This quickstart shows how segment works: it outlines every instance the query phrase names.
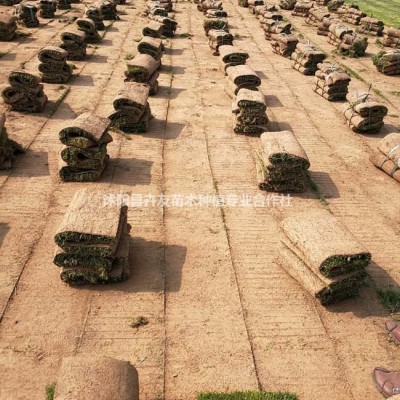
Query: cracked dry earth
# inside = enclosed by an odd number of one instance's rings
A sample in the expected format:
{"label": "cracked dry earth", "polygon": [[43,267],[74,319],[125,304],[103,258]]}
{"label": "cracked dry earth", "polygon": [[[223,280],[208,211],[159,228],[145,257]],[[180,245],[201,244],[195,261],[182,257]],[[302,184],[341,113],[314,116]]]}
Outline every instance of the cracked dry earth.
{"label": "cracked dry earth", "polygon": [[[119,285],[72,288],[60,282],[58,268],[52,264],[54,234],[75,191],[89,184],[58,183],[59,125],[87,110],[102,116],[110,115],[112,101],[122,83],[126,55],[136,51],[136,43],[147,20],[140,15],[144,0],[131,1],[120,7],[121,19],[110,25],[101,44],[90,48],[86,60],[76,63],[75,75],[65,87],[44,84],[50,102],[42,114],[25,115],[7,111],[7,126],[12,136],[29,150],[16,161],[14,170],[0,174],[0,377],[0,399],[43,399],[45,386],[55,381],[62,357],[77,354],[105,355],[129,361],[139,369],[141,399],[193,400],[199,391],[254,390],[285,390],[297,393],[301,399],[374,400],[380,397],[371,380],[371,370],[378,365],[400,370],[400,350],[388,341],[383,325],[387,314],[371,286],[364,289],[359,297],[325,309],[312,299],[276,262],[279,239],[279,221],[291,213],[306,209],[309,213],[322,206],[312,191],[291,198],[291,206],[259,207],[129,207],[128,219],[131,226],[131,279]],[[109,146],[111,161],[101,181],[89,185],[111,193],[167,195],[258,195],[256,162],[260,139],[236,135],[232,133],[231,100],[224,92],[225,80],[209,48],[202,27],[203,17],[189,1],[175,3],[175,17],[180,27],[175,38],[167,40],[158,95],[149,99],[154,117],[146,134],[130,136],[131,141],[117,135]],[[351,90],[365,89],[370,82],[380,89],[390,110],[384,131],[378,135],[357,135],[351,132],[340,113],[341,106],[327,102],[312,91],[312,80],[291,69],[289,61],[273,53],[256,18],[231,0],[224,1],[235,44],[250,53],[249,65],[260,75],[273,130],[292,129],[310,158],[312,175],[332,211],[374,256],[370,272],[377,285],[400,283],[399,221],[400,185],[368,162],[369,151],[384,134],[399,130],[400,98],[394,94],[399,79],[378,74],[368,56],[379,50],[372,43],[366,58],[339,60],[358,72],[367,83],[352,79]],[[57,44],[65,24],[56,19],[31,30],[32,36],[0,44],[0,89],[6,85],[8,73],[23,63],[26,70],[37,70],[37,51],[46,44]],[[303,36],[331,54],[333,48],[301,19],[285,14]],[[129,325],[130,318],[141,315],[149,319],[149,324],[134,330]],[[77,4],[63,16],[79,16],[84,12],[84,4]]]}

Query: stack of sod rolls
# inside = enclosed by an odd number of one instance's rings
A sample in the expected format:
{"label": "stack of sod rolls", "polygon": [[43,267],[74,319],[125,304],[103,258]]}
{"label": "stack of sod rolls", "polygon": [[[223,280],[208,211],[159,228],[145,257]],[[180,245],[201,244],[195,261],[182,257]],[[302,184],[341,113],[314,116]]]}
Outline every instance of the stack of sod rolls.
{"label": "stack of sod rolls", "polygon": [[315,85],[313,89],[314,91],[329,101],[338,101],[345,100],[348,93],[348,87],[351,80],[350,76],[346,72],[345,70],[333,64],[327,62],[318,64],[318,70],[315,75],[314,81]]}
{"label": "stack of sod rolls", "polygon": [[227,12],[223,10],[217,9],[208,9],[206,12],[205,16],[208,18],[227,18],[228,16]]}
{"label": "stack of sod rolls", "polygon": [[249,57],[248,53],[241,50],[234,46],[230,45],[224,45],[219,47],[219,59],[221,68],[225,75],[228,68],[233,66],[242,65],[246,64],[246,61]]}
{"label": "stack of sod rolls", "polygon": [[163,24],[160,23],[156,21],[150,21],[147,26],[144,27],[142,31],[143,36],[148,36],[154,38],[160,38],[163,34]]}
{"label": "stack of sod rolls", "polygon": [[91,19],[87,18],[78,18],[76,21],[77,26],[79,31],[85,32],[86,36],[85,37],[85,42],[88,43],[98,43],[101,41],[101,37],[98,33],[95,27],[95,24]]}
{"label": "stack of sod rolls", "polygon": [[339,8],[343,6],[344,2],[344,0],[329,0],[327,4],[328,11],[331,12],[337,12]]}
{"label": "stack of sod rolls", "polygon": [[114,2],[109,0],[100,0],[96,5],[99,9],[102,16],[103,16],[103,20],[118,20],[119,18],[117,14],[117,3]]}
{"label": "stack of sod rolls", "polygon": [[292,63],[291,62],[292,67],[300,72],[304,75],[314,75],[318,68],[317,65],[325,60],[326,54],[314,46],[310,44],[298,43],[295,50],[291,55]]}
{"label": "stack of sod rolls", "polygon": [[339,22],[335,22],[335,23],[330,24],[328,28],[329,31],[328,36],[328,43],[333,45],[336,46],[341,44],[345,35],[348,34],[352,34],[353,32],[351,28],[350,30],[350,27]]}
{"label": "stack of sod rolls", "polygon": [[238,93],[235,100],[232,105],[232,112],[234,115],[234,132],[236,133],[252,135],[259,135],[267,130],[268,118],[266,114],[266,104],[264,96],[261,92],[242,88]]}
{"label": "stack of sod rolls", "polygon": [[85,59],[87,46],[86,41],[86,33],[76,29],[77,28],[73,28],[60,34],[61,42],[60,47],[68,52],[67,59],[71,61],[77,61]]}
{"label": "stack of sod rolls", "polygon": [[362,37],[358,35],[354,34],[344,34],[342,41],[339,45],[338,48],[341,54],[347,55],[351,57],[363,57],[368,46],[368,41],[367,37]]}
{"label": "stack of sod rolls", "polygon": [[392,133],[389,134],[379,141],[377,146],[373,153],[370,156],[370,161],[378,168],[382,170],[397,181],[400,182],[400,133]]}
{"label": "stack of sod rolls", "polygon": [[272,35],[277,34],[283,33],[286,34],[291,34],[291,28],[292,28],[290,23],[285,21],[278,21],[274,19],[265,19],[265,18],[259,21],[264,31],[265,38],[266,40],[270,40],[272,39]]}
{"label": "stack of sod rolls", "polygon": [[371,255],[338,219],[325,209],[317,209],[312,212],[302,212],[289,216],[282,221],[281,228],[283,233],[280,251],[280,265],[290,275],[313,297],[317,299],[323,305],[328,305],[359,294],[359,290],[365,283],[365,279],[368,275],[367,268],[371,259]]}
{"label": "stack of sod rolls", "polygon": [[206,35],[207,35],[211,29],[218,30],[223,30],[227,32],[229,32],[228,21],[224,18],[215,18],[213,17],[209,18],[207,17],[204,19],[203,26]]}
{"label": "stack of sod rolls", "polygon": [[348,11],[342,17],[344,21],[350,23],[354,25],[360,25],[362,19],[368,16],[357,8],[352,7],[346,10]]}
{"label": "stack of sod rolls", "polygon": [[390,28],[386,30],[382,39],[382,43],[385,47],[400,48],[400,29]]}
{"label": "stack of sod rolls", "polygon": [[317,26],[326,18],[330,18],[330,13],[325,11],[326,10],[315,8],[311,8],[309,12],[309,14],[305,21],[308,24],[313,26]]}
{"label": "stack of sod rolls", "polygon": [[5,103],[14,111],[29,112],[35,113],[43,110],[47,101],[47,97],[44,93],[40,77],[21,70],[12,72],[9,76],[9,85],[2,90],[1,94]]}
{"label": "stack of sod rolls", "polygon": [[163,44],[160,38],[153,38],[148,36],[144,36],[138,44],[137,49],[140,54],[147,54],[152,56],[156,61],[160,61],[162,57],[163,48]]}
{"label": "stack of sod rolls", "polygon": [[128,362],[106,357],[101,357],[84,355],[63,358],[61,368],[57,379],[54,400],[70,400],[74,399],[89,400],[139,400],[139,382],[137,370]]}
{"label": "stack of sod rolls", "polygon": [[31,28],[39,26],[39,21],[37,17],[37,12],[38,10],[36,6],[34,5],[23,2],[15,6],[15,15],[22,24],[29,28]]}
{"label": "stack of sod rolls", "polygon": [[92,20],[95,24],[95,29],[99,31],[104,30],[105,26],[103,20],[103,16],[99,7],[95,5],[91,5],[87,8],[86,13],[86,17]]}
{"label": "stack of sod rolls", "polygon": [[327,18],[326,17],[318,24],[317,29],[318,27],[317,34],[320,35],[325,36],[329,36],[329,29],[331,25],[339,22],[339,21],[331,17]]}
{"label": "stack of sod rolls", "polygon": [[15,35],[17,28],[17,23],[16,25],[17,17],[2,13],[0,13],[0,41],[9,41],[13,39]]}
{"label": "stack of sod rolls", "polygon": [[295,51],[296,47],[299,42],[298,38],[292,34],[288,34],[282,33],[280,34],[273,34],[271,37],[271,46],[274,53],[279,54],[285,57],[290,57],[293,52]]}
{"label": "stack of sod rolls", "polygon": [[226,77],[228,85],[226,91],[226,92],[231,98],[235,99],[240,89],[244,88],[250,90],[257,91],[259,86],[261,85],[261,79],[252,68],[247,65],[238,65],[227,68],[227,77]]}
{"label": "stack of sod rolls", "polygon": [[247,1],[248,5],[249,11],[254,14],[254,9],[255,7],[264,5],[264,1],[262,0],[249,0]]}
{"label": "stack of sod rolls", "polygon": [[73,71],[71,65],[67,64],[66,60],[68,56],[68,52],[60,47],[52,46],[47,46],[39,51],[38,56],[40,63],[38,67],[42,77],[42,81],[48,83],[66,83],[72,75]]}
{"label": "stack of sod rolls", "polygon": [[381,21],[375,18],[369,17],[365,17],[361,19],[359,31],[360,33],[369,34],[373,36],[382,36],[383,34],[384,29],[384,25],[383,21]]}
{"label": "stack of sod rolls", "polygon": [[343,112],[349,126],[355,133],[378,133],[384,125],[383,119],[388,114],[388,108],[376,100],[368,93],[361,94],[353,93],[349,99],[349,103],[344,107]]}
{"label": "stack of sod rolls", "polygon": [[57,246],[54,259],[54,264],[61,268],[60,276],[63,281],[72,285],[92,284],[101,283],[113,283],[125,280],[129,277],[129,236],[130,226],[127,222],[127,206],[116,202],[112,204],[106,201],[105,191],[85,189],[76,192],[55,235],[55,242]]}
{"label": "stack of sod rolls", "polygon": [[71,9],[71,5],[72,1],[70,0],[57,0],[57,8],[60,10],[64,10]]}
{"label": "stack of sod rolls", "polygon": [[219,54],[219,47],[225,45],[233,45],[233,35],[228,32],[224,30],[217,30],[211,29],[208,33],[209,46],[212,51],[213,51],[213,55],[218,56]]}
{"label": "stack of sod rolls", "polygon": [[300,193],[305,191],[307,184],[307,171],[310,167],[310,163],[304,150],[292,132],[288,131],[282,131],[278,132],[266,132],[261,135],[261,153],[259,157],[259,172],[260,178],[259,189],[274,192],[293,192]]}
{"label": "stack of sod rolls", "polygon": [[157,71],[161,63],[148,54],[142,54],[138,53],[134,59],[127,62],[127,69],[125,73],[126,78],[125,81],[132,82],[145,83],[150,86],[150,90],[149,95],[156,95],[158,88],[158,82],[159,72]]}
{"label": "stack of sod rolls", "polygon": [[111,123],[111,127],[118,129],[126,133],[142,133],[147,131],[149,123],[152,117],[150,106],[148,102],[150,87],[148,84],[133,82],[125,82],[114,101],[113,105],[115,112],[109,116]]}
{"label": "stack of sod rolls", "polygon": [[61,152],[61,167],[59,173],[61,180],[65,182],[91,182],[99,180],[105,168],[108,159],[107,148],[108,143],[112,142],[112,138],[108,131],[109,120],[105,118],[101,118],[88,112],[80,115],[75,120],[71,122],[59,132],[60,141],[65,145]]}
{"label": "stack of sod rolls", "polygon": [[284,10],[293,10],[297,1],[298,0],[280,0],[279,5],[280,8]]}
{"label": "stack of sod rolls", "polygon": [[23,148],[17,143],[9,138],[5,125],[6,117],[4,113],[0,113],[0,170],[6,169],[10,169],[12,166],[12,162],[15,157],[19,154],[23,154],[24,152]]}
{"label": "stack of sod rolls", "polygon": [[168,37],[173,37],[175,34],[177,27],[177,22],[173,19],[168,17],[160,16],[154,16],[150,15],[149,18],[163,25],[162,32],[163,36]]}
{"label": "stack of sod rolls", "polygon": [[46,19],[50,19],[54,18],[56,10],[57,10],[57,1],[55,0],[40,0],[39,3],[39,16]]}
{"label": "stack of sod rolls", "polygon": [[293,16],[308,17],[309,14],[311,9],[313,8],[313,2],[296,2],[294,9],[292,13]]}
{"label": "stack of sod rolls", "polygon": [[400,75],[400,50],[396,50],[384,51],[379,52],[379,53],[372,57],[373,62],[377,69],[379,71],[386,75]]}
{"label": "stack of sod rolls", "polygon": [[221,10],[223,9],[222,5],[222,1],[206,0],[204,1],[203,1],[199,4],[197,6],[198,11],[205,13],[208,11],[206,10],[211,10],[215,9],[216,10],[220,9]]}
{"label": "stack of sod rolls", "polygon": [[[272,20],[277,21],[282,21],[283,19],[283,15],[278,12],[274,11],[269,11],[269,6],[268,8],[264,8],[260,9],[256,8],[254,9],[258,20],[259,20],[261,25],[264,21]],[[266,6],[261,6],[264,7]]]}

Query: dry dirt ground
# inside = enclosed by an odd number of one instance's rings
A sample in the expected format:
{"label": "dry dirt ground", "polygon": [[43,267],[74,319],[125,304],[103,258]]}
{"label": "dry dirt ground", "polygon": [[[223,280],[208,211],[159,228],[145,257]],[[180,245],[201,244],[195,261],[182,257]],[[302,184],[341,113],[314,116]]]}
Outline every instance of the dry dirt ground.
{"label": "dry dirt ground", "polygon": [[[374,400],[381,397],[371,382],[371,370],[378,365],[400,370],[400,350],[387,339],[383,324],[388,315],[370,286],[358,297],[324,309],[276,264],[280,220],[290,213],[324,207],[312,191],[291,198],[291,204],[268,207],[131,206],[128,219],[132,226],[131,277],[126,283],[101,287],[72,288],[60,282],[58,268],[52,264],[54,233],[75,191],[90,184],[64,184],[57,181],[60,124],[87,110],[108,117],[113,99],[122,83],[126,54],[133,54],[147,19],[139,16],[144,0],[131,1],[120,7],[121,19],[110,26],[101,44],[91,47],[85,62],[76,62],[75,77],[64,87],[44,84],[50,101],[42,115],[27,115],[7,111],[7,127],[12,136],[29,150],[15,164],[14,170],[0,174],[0,376],[0,396],[1,400],[43,399],[45,386],[55,381],[62,357],[77,354],[105,355],[130,361],[139,371],[141,400],[194,400],[197,392],[207,390],[287,390],[297,393],[301,399]],[[158,95],[149,99],[155,118],[147,134],[131,136],[131,141],[117,135],[109,147],[112,160],[101,182],[89,185],[111,193],[166,195],[258,195],[256,163],[259,139],[232,134],[231,99],[224,93],[225,81],[216,57],[212,55],[202,28],[203,17],[192,3],[184,1],[174,5],[179,28],[176,38],[167,40]],[[367,156],[380,137],[399,128],[399,78],[382,76],[375,71],[368,56],[358,60],[338,59],[359,73],[367,83],[353,79],[351,90],[366,89],[369,82],[381,90],[390,111],[381,135],[356,135],[350,131],[340,113],[341,105],[328,103],[312,91],[312,80],[291,69],[289,60],[273,54],[255,17],[231,0],[224,1],[236,45],[250,52],[249,65],[261,75],[272,129],[292,129],[308,154],[312,167],[312,176],[332,211],[374,255],[370,273],[379,286],[400,282],[399,221],[400,185],[371,164]],[[55,19],[32,31],[32,36],[0,45],[0,89],[6,85],[8,73],[24,62],[25,70],[37,70],[37,51],[45,44],[56,44],[66,24]],[[301,33],[329,53],[333,48],[301,19],[285,14]],[[150,323],[137,329],[129,326],[131,318],[145,315]],[[84,5],[78,4],[64,16],[81,15]],[[370,45],[369,55],[379,49]]]}

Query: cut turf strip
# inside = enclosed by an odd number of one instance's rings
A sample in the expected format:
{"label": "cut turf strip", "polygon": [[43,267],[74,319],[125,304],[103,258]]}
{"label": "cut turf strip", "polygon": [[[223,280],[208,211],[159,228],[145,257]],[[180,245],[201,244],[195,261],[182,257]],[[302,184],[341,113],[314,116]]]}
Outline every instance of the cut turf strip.
{"label": "cut turf strip", "polygon": [[295,394],[284,392],[267,392],[247,391],[243,392],[237,391],[238,392],[226,393],[208,392],[200,393],[197,398],[197,400],[297,400],[298,398]]}

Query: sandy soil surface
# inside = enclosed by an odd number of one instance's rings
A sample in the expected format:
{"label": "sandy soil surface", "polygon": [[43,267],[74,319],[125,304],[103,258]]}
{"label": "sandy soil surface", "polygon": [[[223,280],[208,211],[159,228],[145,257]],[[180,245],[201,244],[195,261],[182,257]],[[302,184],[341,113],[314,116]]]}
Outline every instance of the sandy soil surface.
{"label": "sandy soil surface", "polygon": [[[130,206],[128,217],[131,226],[131,278],[125,283],[110,286],[73,288],[61,283],[58,268],[52,264],[54,234],[76,189],[88,186],[100,188],[105,192],[153,196],[247,196],[266,202],[270,195],[258,192],[256,159],[260,139],[235,135],[232,131],[231,99],[224,93],[225,81],[216,57],[212,56],[202,27],[203,17],[192,3],[184,1],[174,5],[179,28],[176,38],[167,40],[158,94],[149,101],[155,118],[146,134],[131,136],[129,140],[115,134],[109,149],[111,161],[100,183],[89,184],[65,184],[57,181],[60,124],[87,110],[106,117],[112,111],[112,101],[122,83],[126,54],[133,54],[147,19],[140,16],[143,0],[118,6],[122,18],[109,26],[101,43],[90,47],[85,61],[75,63],[74,77],[64,86],[44,84],[50,101],[42,115],[28,115],[7,111],[7,127],[12,137],[27,148],[27,153],[16,161],[14,170],[0,173],[0,377],[0,400],[44,399],[44,388],[55,381],[62,357],[77,354],[105,355],[129,361],[139,370],[141,400],[192,400],[200,390],[290,390],[305,400],[318,400],[322,398],[375,400],[380,397],[371,380],[371,370],[378,365],[400,370],[399,349],[387,339],[383,324],[388,315],[371,286],[363,289],[361,296],[324,309],[276,264],[280,219],[302,209],[310,212],[322,206],[312,191],[291,198],[291,205],[202,207],[198,203],[182,205]],[[382,135],[399,130],[399,79],[378,74],[369,59],[338,59],[362,75],[366,82],[352,79],[351,90],[365,90],[370,82],[380,89],[390,110],[381,135],[356,135],[348,128],[340,112],[342,105],[329,103],[312,91],[312,80],[291,69],[289,60],[273,54],[254,15],[231,0],[223,1],[236,45],[250,52],[249,65],[260,74],[273,130],[292,129],[310,157],[312,176],[331,210],[374,255],[370,273],[378,286],[400,283],[399,221],[400,185],[369,163],[368,154]],[[37,70],[37,51],[46,44],[59,44],[59,34],[67,25],[59,19],[83,14],[83,4],[75,4],[73,9],[31,31],[32,35],[9,43],[0,43],[0,89],[6,85],[8,73],[23,64],[26,70]],[[285,14],[293,23],[297,31],[329,53],[334,49],[301,19]],[[133,330],[129,325],[132,317],[147,316],[149,324]],[[370,45],[368,56],[379,51],[378,47]]]}

